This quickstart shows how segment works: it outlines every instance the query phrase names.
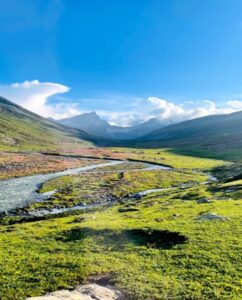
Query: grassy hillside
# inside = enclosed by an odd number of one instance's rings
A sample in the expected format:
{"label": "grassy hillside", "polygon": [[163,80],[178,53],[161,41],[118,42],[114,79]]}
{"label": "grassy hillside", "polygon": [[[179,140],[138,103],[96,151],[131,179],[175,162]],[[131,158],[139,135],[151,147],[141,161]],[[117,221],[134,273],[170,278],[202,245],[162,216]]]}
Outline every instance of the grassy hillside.
{"label": "grassy hillside", "polygon": [[242,159],[242,153],[241,149],[242,145],[242,112],[232,113],[234,114],[209,116],[193,120],[186,121],[181,123],[165,127],[155,131],[143,137],[136,141],[137,145],[142,145],[142,147],[146,146],[151,148],[166,147],[173,148],[176,153],[189,154],[195,156],[204,156],[223,159],[233,160]]}
{"label": "grassy hillside", "polygon": [[90,138],[85,132],[68,128],[62,125],[56,124],[56,123],[32,113],[13,103],[1,97],[0,98],[0,150],[11,150],[15,151],[22,150],[56,150],[61,148],[87,145],[89,143],[83,140]]}

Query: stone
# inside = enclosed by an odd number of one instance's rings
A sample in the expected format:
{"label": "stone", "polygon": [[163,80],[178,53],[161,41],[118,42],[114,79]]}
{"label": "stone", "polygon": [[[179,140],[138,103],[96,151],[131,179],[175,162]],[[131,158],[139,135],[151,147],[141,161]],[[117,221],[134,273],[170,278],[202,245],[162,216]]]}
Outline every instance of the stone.
{"label": "stone", "polygon": [[74,290],[73,291],[65,290],[56,291],[48,294],[44,296],[27,298],[26,300],[95,300],[127,300],[127,297],[120,291],[111,286],[108,286],[104,287],[97,284],[86,284],[88,285],[79,286]]}
{"label": "stone", "polygon": [[133,197],[134,199],[138,200],[142,199],[142,195],[138,193],[136,194],[134,194]]}
{"label": "stone", "polygon": [[206,198],[202,198],[197,200],[197,204],[200,204],[211,203],[211,200],[210,200]]}
{"label": "stone", "polygon": [[218,215],[215,213],[205,213],[203,214],[202,214],[196,218],[196,219],[200,221],[209,220],[209,221],[214,220],[219,220],[223,221],[228,220],[230,219],[223,216]]}
{"label": "stone", "polygon": [[81,223],[85,222],[86,218],[85,220],[85,217],[81,217],[83,216],[79,217],[76,217],[73,221],[73,223]]}
{"label": "stone", "polygon": [[165,220],[162,218],[157,218],[153,220],[157,221],[155,222],[161,222]]}
{"label": "stone", "polygon": [[180,214],[174,213],[173,216],[174,217],[176,218],[182,216]]}

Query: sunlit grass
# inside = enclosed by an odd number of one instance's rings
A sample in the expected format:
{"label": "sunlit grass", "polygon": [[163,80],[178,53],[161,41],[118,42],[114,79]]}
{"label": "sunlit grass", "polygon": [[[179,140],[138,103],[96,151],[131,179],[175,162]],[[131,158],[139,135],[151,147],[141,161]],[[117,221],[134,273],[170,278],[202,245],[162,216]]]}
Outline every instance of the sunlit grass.
{"label": "sunlit grass", "polygon": [[[50,220],[8,227],[1,227],[1,286],[0,293],[2,299],[20,299],[29,295],[39,295],[51,290],[66,288],[85,281],[92,274],[101,274],[112,273],[113,279],[120,288],[140,299],[148,299],[152,294],[152,299],[165,299],[169,295],[170,299],[239,299],[239,275],[240,257],[239,253],[241,245],[240,235],[241,231],[239,224],[242,212],[238,209],[238,204],[242,204],[241,200],[215,201],[211,204],[198,204],[194,201],[182,201],[174,198],[173,193],[171,196],[162,194],[162,196],[149,196],[137,205],[138,212],[119,213],[119,205],[93,213],[81,214],[85,218],[84,222],[75,221],[77,216],[64,217]],[[166,230],[178,232],[188,237],[188,242],[182,245],[178,245],[169,250],[137,245],[136,241],[126,235],[127,231],[136,228],[148,228],[159,230]],[[228,218],[228,221],[209,221],[199,222],[195,219],[199,214],[207,211],[215,212]],[[73,229],[80,232],[80,236],[70,236],[69,232]]]}
{"label": "sunlit grass", "polygon": [[[139,154],[140,150],[112,149],[116,155],[128,156],[134,159],[147,160],[159,163],[163,161],[168,164],[180,169],[179,171],[133,171],[129,169],[121,177],[119,172],[93,174],[89,173],[75,176],[66,176],[49,181],[42,186],[41,192],[58,189],[52,200],[33,204],[30,209],[52,208],[56,205],[70,206],[81,201],[97,201],[102,196],[122,197],[145,189],[175,187],[171,190],[156,192],[140,199],[127,201],[120,203],[114,202],[112,207],[105,207],[87,212],[77,212],[73,215],[51,216],[46,220],[37,220],[27,223],[17,224],[25,218],[17,217],[2,217],[0,229],[0,300],[23,299],[28,296],[39,296],[51,291],[65,288],[70,289],[76,285],[87,282],[92,275],[110,275],[114,285],[138,300],[150,299],[159,300],[169,299],[174,300],[192,299],[197,300],[206,300],[241,299],[241,217],[242,194],[240,190],[226,194],[220,182],[206,185],[207,176],[200,173],[201,170],[207,170],[224,163],[220,161],[177,156],[166,150],[145,151]],[[169,232],[187,237],[185,243],[163,244],[146,242],[133,234],[134,230],[141,232],[147,230],[160,233]],[[207,213],[215,213],[226,218],[225,221],[197,221],[198,216]],[[227,166],[219,169],[221,178],[238,174],[239,168],[228,170]],[[181,183],[194,182],[195,186],[184,188],[180,187]],[[203,198],[209,199],[210,203],[198,204],[197,200]],[[135,208],[135,210],[124,212],[123,208]]]}
{"label": "sunlit grass", "polygon": [[120,148],[113,148],[111,151],[123,157],[136,159],[169,165],[175,168],[198,169],[209,169],[219,165],[223,165],[225,162],[221,160],[211,159],[205,158],[201,158],[179,154],[175,154],[169,149],[163,149],[165,148],[157,149],[142,149]]}

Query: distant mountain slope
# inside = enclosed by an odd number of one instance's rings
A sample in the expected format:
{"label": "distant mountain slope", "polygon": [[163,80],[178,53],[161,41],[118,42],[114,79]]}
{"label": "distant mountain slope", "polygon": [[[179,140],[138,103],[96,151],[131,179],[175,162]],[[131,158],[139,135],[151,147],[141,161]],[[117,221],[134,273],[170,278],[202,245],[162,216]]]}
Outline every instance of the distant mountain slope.
{"label": "distant mountain slope", "polygon": [[111,139],[132,139],[146,134],[156,129],[161,127],[161,124],[155,119],[151,119],[145,122],[133,127],[127,127],[115,126],[111,125],[106,121],[101,119],[94,111],[90,113],[86,113],[69,118],[59,120],[59,123],[73,128],[77,128],[83,130],[89,134],[94,136]]}
{"label": "distant mountain slope", "polygon": [[63,119],[59,121],[59,123],[72,128],[75,128],[83,130],[90,134],[98,136],[107,136],[109,127],[112,127],[105,121],[100,119],[100,117],[94,112],[90,112],[92,113],[86,113],[69,118]]}
{"label": "distant mountain slope", "polygon": [[19,149],[26,150],[32,150],[55,149],[68,144],[84,145],[86,143],[83,139],[89,139],[89,136],[85,132],[69,128],[37,115],[21,107],[2,97],[0,97],[0,150],[15,150]]}
{"label": "distant mountain slope", "polygon": [[136,142],[141,143],[151,147],[179,147],[184,149],[188,149],[196,151],[206,151],[212,154],[216,151],[216,156],[221,152],[233,153],[233,156],[236,152],[240,151],[242,158],[242,111],[230,114],[208,116],[168,126],[154,131],[136,140]]}

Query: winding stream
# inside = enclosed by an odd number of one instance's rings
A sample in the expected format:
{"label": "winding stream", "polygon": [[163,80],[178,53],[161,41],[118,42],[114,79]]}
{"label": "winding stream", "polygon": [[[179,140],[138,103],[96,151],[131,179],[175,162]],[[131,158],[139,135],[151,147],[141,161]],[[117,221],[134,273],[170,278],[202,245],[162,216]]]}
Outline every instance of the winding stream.
{"label": "winding stream", "polygon": [[[23,207],[33,202],[42,201],[48,199],[55,191],[44,193],[39,194],[37,191],[38,187],[44,182],[54,178],[60,177],[65,175],[69,175],[76,174],[104,167],[117,165],[125,162],[123,161],[112,161],[114,160],[108,162],[70,169],[60,172],[28,176],[0,181],[0,212],[8,211],[17,208]],[[167,167],[150,164],[146,164],[147,168],[131,170],[129,171],[138,171],[149,170],[162,169],[167,170],[171,168]],[[126,171],[124,170],[114,170],[117,171]],[[76,206],[75,209],[79,209]]]}
{"label": "winding stream", "polygon": [[60,172],[28,176],[17,178],[0,181],[0,212],[6,211],[17,208],[26,206],[30,203],[38,201],[42,201],[48,198],[53,192],[43,193],[41,194],[37,193],[38,186],[44,182],[48,180],[66,175],[76,174],[94,169],[101,167],[116,165],[122,163],[122,161],[112,161],[112,162],[97,164],[65,170]]}

